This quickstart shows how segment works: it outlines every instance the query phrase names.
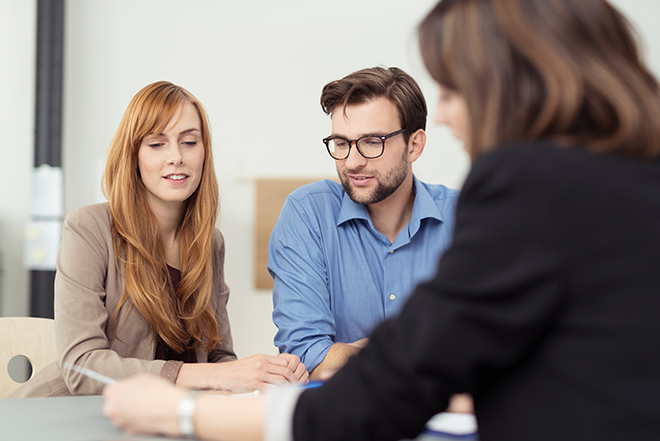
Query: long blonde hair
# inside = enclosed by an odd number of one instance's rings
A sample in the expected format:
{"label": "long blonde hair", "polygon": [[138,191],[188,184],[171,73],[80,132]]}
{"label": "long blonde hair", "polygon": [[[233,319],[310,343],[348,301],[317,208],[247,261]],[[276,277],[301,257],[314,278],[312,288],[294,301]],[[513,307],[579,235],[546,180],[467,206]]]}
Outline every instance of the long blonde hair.
{"label": "long blonde hair", "polygon": [[505,143],[531,141],[544,138],[554,139],[568,146],[645,160],[657,158],[660,154],[660,94],[657,81],[642,62],[638,41],[630,24],[617,10],[604,0],[442,0],[425,18],[419,29],[421,51],[427,69],[438,83],[463,95],[468,105],[471,131],[468,146],[473,158]]}
{"label": "long blonde hair", "polygon": [[[192,339],[194,348],[204,347],[208,351],[220,342],[212,297],[213,277],[213,235],[218,212],[218,188],[212,155],[210,128],[202,104],[188,91],[169,82],[159,81],[146,86],[135,95],[129,104],[109,148],[103,180],[105,194],[108,199],[112,217],[112,232],[118,269],[123,264],[125,285],[122,297],[112,317],[112,328],[115,332],[115,321],[122,306],[127,303],[143,315],[152,328],[154,340],[158,335],[166,345],[180,353],[184,351],[188,342]],[[147,194],[138,169],[138,153],[142,139],[150,133],[162,131],[185,102],[191,103],[198,112],[202,127],[202,138],[205,152],[202,176],[199,186],[188,200],[178,230],[181,253],[181,277],[176,294],[167,268],[164,247],[156,222],[147,202]]]}

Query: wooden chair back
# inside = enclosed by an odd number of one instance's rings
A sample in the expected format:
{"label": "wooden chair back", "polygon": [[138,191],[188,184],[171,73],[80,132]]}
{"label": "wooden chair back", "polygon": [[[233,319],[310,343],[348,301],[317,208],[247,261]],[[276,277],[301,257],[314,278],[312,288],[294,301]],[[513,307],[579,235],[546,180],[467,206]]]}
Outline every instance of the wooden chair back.
{"label": "wooden chair back", "polygon": [[9,364],[13,357],[21,355],[27,358],[32,367],[31,378],[40,370],[57,359],[57,353],[55,337],[55,327],[53,319],[22,317],[0,317],[0,398],[6,398],[24,383],[15,382],[9,375]]}

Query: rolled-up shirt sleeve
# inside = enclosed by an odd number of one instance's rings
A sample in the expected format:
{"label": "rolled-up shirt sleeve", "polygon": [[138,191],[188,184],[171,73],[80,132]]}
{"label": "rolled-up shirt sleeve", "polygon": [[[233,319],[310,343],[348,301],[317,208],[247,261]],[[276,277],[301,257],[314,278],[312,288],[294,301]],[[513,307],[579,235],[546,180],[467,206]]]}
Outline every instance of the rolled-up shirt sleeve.
{"label": "rolled-up shirt sleeve", "polygon": [[295,200],[288,198],[283,207],[279,218],[270,238],[268,269],[274,280],[273,299],[274,306],[273,320],[278,329],[275,339],[275,345],[283,352],[297,354],[310,372],[324,359],[329,347],[333,344],[336,331],[336,325],[330,304],[331,300],[327,280],[327,267],[322,249],[324,245],[320,233],[314,228],[318,223],[296,204]]}

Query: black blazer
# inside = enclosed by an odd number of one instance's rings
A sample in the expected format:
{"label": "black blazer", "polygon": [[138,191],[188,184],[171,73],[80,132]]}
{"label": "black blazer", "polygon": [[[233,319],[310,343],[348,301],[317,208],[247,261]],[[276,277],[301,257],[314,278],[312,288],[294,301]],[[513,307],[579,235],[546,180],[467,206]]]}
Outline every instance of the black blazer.
{"label": "black blazer", "polygon": [[302,393],[294,415],[295,440],[368,439],[383,440],[417,436],[430,416],[445,409],[450,394],[469,391],[474,397],[481,441],[583,441],[660,440],[660,162],[647,163],[541,143],[500,148],[478,159],[468,177],[458,204],[454,242],[442,259],[435,279],[419,287],[398,318],[384,323],[373,334],[368,345],[323,387]]}

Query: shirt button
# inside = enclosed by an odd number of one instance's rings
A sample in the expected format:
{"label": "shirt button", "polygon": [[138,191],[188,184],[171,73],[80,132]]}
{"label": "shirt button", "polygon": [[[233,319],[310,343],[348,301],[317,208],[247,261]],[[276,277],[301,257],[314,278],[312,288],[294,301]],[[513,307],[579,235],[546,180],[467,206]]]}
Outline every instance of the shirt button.
{"label": "shirt button", "polygon": [[389,296],[390,300],[394,300],[396,299],[396,295],[394,294],[392,294]]}
{"label": "shirt button", "polygon": [[391,254],[394,253],[394,250],[392,250],[388,252]]}

